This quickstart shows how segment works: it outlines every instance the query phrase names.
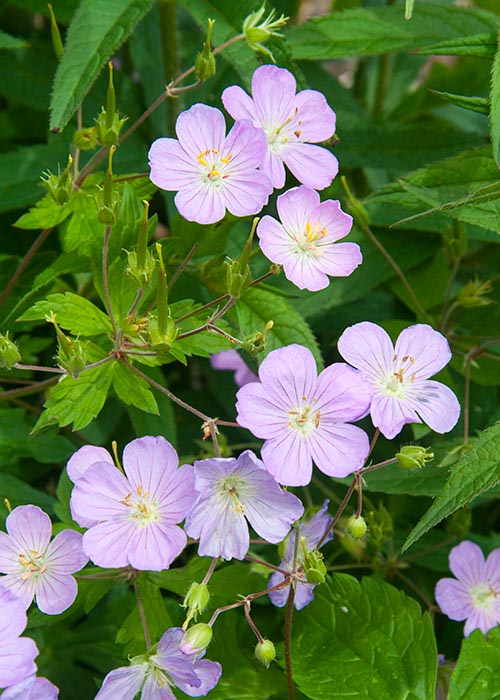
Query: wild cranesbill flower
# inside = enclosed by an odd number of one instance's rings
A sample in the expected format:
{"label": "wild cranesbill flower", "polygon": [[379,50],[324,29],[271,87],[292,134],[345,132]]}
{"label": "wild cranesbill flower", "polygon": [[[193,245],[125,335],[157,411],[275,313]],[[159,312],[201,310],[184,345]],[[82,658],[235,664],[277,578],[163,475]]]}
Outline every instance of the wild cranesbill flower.
{"label": "wild cranesbill flower", "polygon": [[160,138],[153,143],[149,152],[151,170],[150,177],[153,183],[164,190],[176,191],[175,204],[181,215],[188,220],[204,224],[214,223],[223,218],[227,209],[234,215],[240,217],[258,213],[266,203],[272,191],[272,185],[268,177],[255,169],[260,165],[266,149],[265,135],[248,120],[237,122],[226,137],[226,126],[223,114],[217,109],[201,104],[196,104],[178,116],[176,126],[178,140],[171,138]]}
{"label": "wild cranesbill flower", "polygon": [[67,529],[61,532],[51,541],[52,524],[48,515],[37,506],[29,505],[16,507],[6,518],[6,527],[8,534],[0,532],[0,572],[7,575],[0,577],[0,585],[11,590],[21,601],[27,609],[35,597],[37,605],[41,611],[47,614],[59,614],[71,606],[77,596],[77,583],[71,574],[78,571],[89,561],[82,548],[82,535],[76,531]]}
{"label": "wild cranesbill flower", "polygon": [[95,700],[133,700],[137,693],[141,692],[141,700],[176,700],[171,688],[175,686],[191,697],[204,696],[216,686],[221,674],[221,667],[219,663],[199,658],[204,654],[183,654],[179,648],[185,631],[180,628],[171,628],[164,633],[158,644],[157,651],[154,655],[135,657],[130,667],[122,667],[110,672],[105,678]]}
{"label": "wild cranesbill flower", "polygon": [[310,144],[326,140],[334,134],[336,121],[335,114],[319,91],[304,90],[296,94],[296,80],[288,70],[269,65],[264,65],[256,69],[252,78],[252,98],[239,86],[227,87],[222,94],[222,100],[226,109],[234,119],[249,119],[264,130],[268,146],[261,168],[270,177],[275,188],[282,188],[285,183],[284,163],[299,182],[316,189],[323,189],[329,185],[338,172],[338,161],[327,149]]}
{"label": "wild cranesbill flower", "polygon": [[106,461],[96,463],[89,467],[76,482],[71,496],[70,505],[73,518],[80,525],[89,520],[95,523],[83,536],[83,549],[97,566],[118,568],[130,565],[137,569],[157,571],[168,568],[171,562],[185,547],[187,539],[183,530],[175,524],[183,520],[195,498],[193,470],[188,464],[178,469],[178,457],[174,449],[165,438],[148,436],[131,441],[125,448],[123,454],[123,474],[118,468]]}
{"label": "wild cranesbill flower", "polygon": [[38,654],[38,650],[34,641],[28,638],[20,637],[27,624],[27,618],[24,605],[13,593],[0,585],[0,687],[4,688],[19,683],[36,672],[35,658]]}
{"label": "wild cranesbill flower", "polygon": [[277,543],[284,539],[292,524],[303,514],[303,505],[297,497],[282,490],[276,481],[266,470],[263,463],[250,451],[245,451],[237,458],[215,458],[194,462],[195,472],[195,487],[199,496],[186,520],[185,528],[189,536],[200,540],[198,553],[202,556],[243,559],[248,551],[250,542],[247,520],[258,534],[268,542]]}
{"label": "wild cranesbill flower", "polygon": [[[327,511],[329,501],[325,500],[321,508],[308,522],[300,524],[298,530],[299,541],[296,558],[294,563],[297,530],[292,530],[286,542],[283,559],[279,565],[281,569],[295,573],[295,587],[294,606],[298,611],[313,601],[315,584],[308,583],[303,569],[304,557],[303,553],[304,547],[308,551],[314,550],[321,539],[332,520]],[[284,607],[288,600],[290,589],[288,585],[284,589],[275,590],[269,593],[270,600],[276,607]],[[274,572],[271,576],[268,583],[269,588],[279,585],[286,577],[280,572]],[[330,531],[323,544],[333,539],[333,532]],[[301,544],[304,537],[304,545]]]}
{"label": "wild cranesbill flower", "polygon": [[240,387],[250,382],[258,381],[258,377],[252,372],[236,350],[230,350],[232,349],[220,352],[211,356],[210,363],[214,369],[221,370],[231,370],[235,371],[234,378],[235,383]]}
{"label": "wild cranesbill flower", "polygon": [[0,696],[0,700],[58,700],[59,694],[59,689],[46,678],[32,675],[20,682],[7,688]]}
{"label": "wild cranesbill flower", "polygon": [[357,244],[349,242],[337,243],[337,241],[348,234],[352,226],[352,217],[343,212],[337,200],[327,200],[321,203],[317,191],[301,186],[287,191],[277,198],[277,208],[281,223],[269,215],[263,216],[257,227],[257,234],[260,240],[260,247],[268,259],[283,266],[285,276],[299,288],[317,291],[328,286],[330,280],[328,276],[342,277],[350,275],[362,261],[361,251]]}
{"label": "wild cranesbill flower", "polygon": [[450,550],[449,561],[450,568],[456,579],[446,578],[439,580],[435,589],[435,598],[443,613],[451,619],[456,621],[467,620],[464,629],[464,633],[467,637],[474,629],[479,628],[484,634],[490,629],[500,623],[500,548],[492,551],[486,560],[479,546],[469,541],[465,541]]}
{"label": "wild cranesbill flower", "polygon": [[460,406],[455,394],[444,384],[427,379],[443,368],[451,358],[451,352],[446,338],[427,324],[412,325],[401,332],[394,346],[386,331],[372,322],[361,322],[345,329],[338,342],[338,350],[344,359],[363,373],[371,387],[372,395],[370,410],[373,423],[389,439],[395,437],[407,423],[425,423],[433,430],[439,433],[446,433],[454,427],[459,418]]}
{"label": "wild cranesbill flower", "polygon": [[243,427],[247,428],[256,436],[265,440],[261,454],[266,468],[281,484],[292,486],[306,485],[311,481],[313,460],[321,471],[330,476],[343,477],[361,468],[368,454],[369,442],[365,432],[347,422],[357,420],[367,413],[370,397],[370,390],[360,373],[343,363],[332,364],[318,375],[312,351],[302,346],[294,344],[272,351],[262,362],[259,369],[260,382],[247,384],[237,392],[237,421]]}

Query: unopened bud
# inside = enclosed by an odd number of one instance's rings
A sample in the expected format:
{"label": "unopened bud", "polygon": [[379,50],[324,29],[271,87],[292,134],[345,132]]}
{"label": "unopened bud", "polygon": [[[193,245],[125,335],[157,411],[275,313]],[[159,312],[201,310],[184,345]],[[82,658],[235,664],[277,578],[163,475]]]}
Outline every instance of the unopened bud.
{"label": "unopened bud", "polygon": [[254,51],[270,57],[274,62],[274,58],[270,50],[262,44],[271,37],[282,37],[283,35],[275,30],[286,24],[289,18],[282,14],[279,18],[275,19],[276,12],[273,8],[266,18],[263,19],[265,12],[265,4],[263,4],[260,9],[252,13],[244,20],[242,30],[248,45]]}
{"label": "unopened bud", "polygon": [[51,313],[46,318],[47,322],[52,323],[56,331],[58,342],[58,350],[56,358],[59,366],[63,369],[71,376],[76,379],[85,368],[87,364],[85,345],[86,344],[75,338],[71,338],[65,335],[60,328],[56,320],[55,314]]}
{"label": "unopened bud", "polygon": [[274,321],[268,321],[263,331],[253,333],[242,340],[241,350],[246,351],[252,354],[257,354],[266,348],[266,335],[274,326]]}
{"label": "unopened bud", "polygon": [[193,582],[190,587],[186,595],[182,604],[182,607],[188,608],[188,619],[194,618],[196,620],[198,615],[204,611],[208,604],[210,597],[209,590],[207,584]]}
{"label": "unopened bud", "polygon": [[365,519],[361,516],[352,515],[347,521],[346,528],[347,526],[347,531],[355,540],[363,538],[367,531],[367,525]]}
{"label": "unopened bud", "polygon": [[415,445],[407,445],[402,447],[396,455],[398,466],[403,469],[409,469],[420,468],[424,466],[426,462],[430,461],[434,458],[434,454],[429,450],[431,449]]}
{"label": "unopened bud", "polygon": [[490,281],[482,282],[478,280],[474,280],[467,283],[460,291],[457,296],[456,303],[460,306],[466,308],[485,306],[489,305],[494,302],[485,296],[492,291],[492,286]]}
{"label": "unopened bud", "polygon": [[88,127],[77,130],[73,135],[72,142],[75,146],[81,150],[92,150],[97,146],[98,142],[98,135],[96,127]]}
{"label": "unopened bud", "polygon": [[111,226],[116,222],[116,210],[118,202],[118,195],[113,191],[112,159],[116,149],[114,145],[110,147],[108,158],[108,166],[102,191],[102,204],[99,208],[97,214],[97,218],[100,223]]}
{"label": "unopened bud", "polygon": [[113,145],[118,142],[120,133],[123,126],[128,117],[119,118],[116,108],[116,102],[114,85],[113,80],[113,65],[111,61],[108,63],[109,75],[106,105],[106,109],[103,108],[96,121],[96,128],[99,141],[105,145]]}
{"label": "unopened bud", "polygon": [[255,656],[259,662],[263,664],[268,669],[271,663],[276,657],[276,651],[275,646],[272,641],[268,639],[264,639],[263,641],[258,643],[255,648]]}
{"label": "unopened bud", "polygon": [[51,23],[51,37],[54,51],[57,61],[60,62],[64,51],[64,49],[60,33],[53,10],[52,5],[49,3],[47,6],[49,10]]}
{"label": "unopened bud", "polygon": [[213,634],[212,627],[205,623],[197,623],[185,632],[181,640],[180,649],[182,653],[187,655],[198,654],[206,649],[210,642]]}
{"label": "unopened bud", "polygon": [[15,343],[9,339],[9,333],[7,330],[6,335],[0,334],[0,368],[4,368],[10,370],[21,359],[21,355]]}
{"label": "unopened bud", "polygon": [[303,567],[308,583],[317,584],[324,583],[327,570],[323,560],[323,554],[316,549],[309,551],[307,550],[305,537],[301,537],[301,544],[303,552]]}
{"label": "unopened bud", "polygon": [[202,51],[197,54],[195,65],[195,77],[199,80],[204,82],[215,74],[216,70],[216,63],[214,55],[211,48],[211,33],[216,20],[208,19],[208,23],[207,36]]}
{"label": "unopened bud", "polygon": [[48,171],[42,176],[42,184],[48,191],[50,195],[57,203],[61,205],[67,202],[70,198],[72,191],[72,186],[71,167],[73,163],[73,159],[70,154],[68,157],[68,164],[62,173],[58,175],[53,174]]}

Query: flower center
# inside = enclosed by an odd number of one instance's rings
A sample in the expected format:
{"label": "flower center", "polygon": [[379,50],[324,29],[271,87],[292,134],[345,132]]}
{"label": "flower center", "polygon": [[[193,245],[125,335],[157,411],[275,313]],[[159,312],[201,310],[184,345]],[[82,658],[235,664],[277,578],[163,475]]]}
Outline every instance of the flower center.
{"label": "flower center", "polygon": [[496,599],[499,593],[491,585],[485,582],[470,588],[470,594],[472,598],[474,607],[478,609],[490,610],[494,607]]}
{"label": "flower center", "polygon": [[319,257],[323,255],[323,251],[316,245],[316,242],[324,238],[327,232],[326,227],[322,227],[320,221],[307,221],[304,232],[294,234],[294,238],[300,250],[316,257]]}
{"label": "flower center", "polygon": [[[288,423],[288,427],[295,431],[302,437],[308,437],[313,430],[319,427],[321,416],[321,412],[318,410],[314,410],[312,405],[308,404],[304,404],[296,409],[292,409],[288,411],[289,418]],[[303,397],[303,402],[307,401],[306,397]]]}
{"label": "flower center", "polygon": [[129,517],[140,527],[145,527],[151,523],[159,521],[159,517],[158,507],[156,501],[152,500],[148,491],[143,491],[142,486],[138,484],[135,495],[131,491],[120,503],[130,508]]}
{"label": "flower center", "polygon": [[393,372],[380,378],[379,384],[384,393],[393,395],[400,398],[405,396],[408,386],[415,381],[415,373],[409,373],[415,361],[411,355],[404,355],[400,362],[396,353],[392,358],[393,368]]}
{"label": "flower center", "polygon": [[297,118],[300,110],[296,107],[293,115],[289,116],[285,121],[280,124],[273,124],[263,126],[270,147],[273,152],[279,152],[283,146],[291,141],[296,142],[300,141],[302,134],[302,120]]}
{"label": "flower center", "polygon": [[26,580],[33,576],[37,577],[45,573],[47,569],[47,567],[44,562],[44,555],[36,550],[31,549],[26,552],[18,553],[18,559],[19,563],[22,568],[21,579]]}
{"label": "flower center", "polygon": [[237,513],[245,514],[245,510],[238,497],[238,490],[243,487],[245,482],[233,475],[231,475],[220,480],[218,484],[219,495],[232,502],[232,509]]}
{"label": "flower center", "polygon": [[210,182],[219,186],[221,181],[229,177],[228,167],[232,158],[231,152],[221,156],[218,149],[207,149],[197,154],[197,161],[201,170],[203,180]]}

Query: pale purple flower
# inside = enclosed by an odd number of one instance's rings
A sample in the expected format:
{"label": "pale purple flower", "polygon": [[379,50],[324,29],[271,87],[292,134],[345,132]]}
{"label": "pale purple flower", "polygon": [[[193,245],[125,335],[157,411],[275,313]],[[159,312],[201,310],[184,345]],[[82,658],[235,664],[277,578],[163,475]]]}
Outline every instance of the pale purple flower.
{"label": "pale purple flower", "polygon": [[460,413],[460,404],[451,389],[439,382],[427,379],[445,367],[452,357],[448,342],[442,334],[425,324],[413,325],[402,331],[394,346],[388,334],[379,326],[370,322],[361,322],[345,329],[338,342],[338,349],[343,358],[361,372],[370,384],[372,395],[370,411],[373,424],[389,439],[395,437],[402,429],[405,424],[425,422],[431,429],[439,433],[449,432],[457,423]]}
{"label": "pale purple flower", "polygon": [[211,356],[210,361],[213,368],[217,370],[231,370],[235,371],[234,378],[235,383],[240,387],[250,382],[258,381],[258,377],[250,369],[236,350],[232,349],[220,352]]}
{"label": "pale purple flower", "polygon": [[[81,478],[90,466],[97,463],[106,463],[114,466],[114,462],[110,453],[103,447],[91,445],[84,445],[73,454],[66,465],[67,472],[70,479],[74,483]],[[81,527],[88,528],[97,523],[99,521],[87,517],[86,514],[81,514],[78,522]]]}
{"label": "pale purple flower", "polygon": [[269,215],[264,216],[258,223],[257,234],[260,240],[260,247],[268,259],[283,266],[285,276],[299,288],[317,291],[329,286],[329,276],[342,277],[349,276],[362,261],[361,251],[357,244],[349,242],[336,243],[348,234],[352,226],[352,217],[342,211],[338,200],[327,200],[321,203],[318,192],[305,186],[301,186],[289,190],[277,198],[277,208],[281,223]]}
{"label": "pale purple flower", "polygon": [[95,700],[133,700],[137,693],[141,692],[140,700],[176,700],[171,687],[176,687],[191,697],[205,696],[218,682],[222,670],[220,664],[200,658],[203,654],[185,654],[180,651],[180,645],[184,632],[181,628],[171,628],[164,633],[158,644],[157,652],[151,656],[134,657],[131,667],[122,667],[110,672],[105,678]]}
{"label": "pale purple flower", "polygon": [[227,210],[234,215],[240,217],[258,213],[266,203],[273,189],[269,178],[257,169],[261,162],[266,149],[265,135],[248,120],[236,122],[226,138],[226,126],[223,114],[218,110],[203,104],[196,104],[179,115],[176,125],[177,138],[159,138],[150,147],[149,158],[151,169],[150,177],[153,183],[162,189],[170,191],[178,191],[175,197],[175,204],[181,215],[188,220],[204,224],[214,223],[223,218]]}
{"label": "pale purple flower", "polygon": [[262,450],[262,458],[267,470],[282,484],[292,486],[306,485],[311,481],[313,460],[321,471],[329,476],[344,477],[362,467],[369,451],[368,437],[363,430],[348,423],[367,415],[371,390],[360,373],[343,363],[337,363],[328,367],[318,376],[313,353],[305,347],[294,344],[272,351],[262,362],[259,369],[260,382],[245,385],[237,393],[237,422],[265,441]]}
{"label": "pale purple flower", "polygon": [[83,547],[85,552],[97,566],[118,568],[130,565],[137,569],[157,571],[168,568],[173,559],[183,550],[187,541],[185,533],[177,524],[184,519],[195,498],[193,469],[188,465],[178,468],[178,457],[174,449],[165,438],[148,436],[131,441],[125,448],[123,454],[123,472],[107,461],[98,462],[88,467],[76,482],[71,496],[70,505],[73,518],[84,527],[89,520],[94,523],[83,536]]}
{"label": "pale purple flower", "polygon": [[[304,537],[304,545],[307,551],[311,551],[315,549],[332,520],[327,511],[329,501],[325,500],[321,508],[308,522],[300,524],[298,529],[299,541],[296,558],[294,563],[296,535],[296,530],[292,531],[287,540],[283,558],[278,568],[291,572],[295,570],[295,585],[294,606],[298,611],[313,601],[315,584],[308,583],[303,568],[304,558],[302,541]],[[286,586],[285,588],[269,592],[269,598],[276,607],[284,607],[288,600],[290,588]],[[269,588],[280,584],[285,578],[284,574],[275,571],[271,576],[268,583]],[[334,538],[331,529],[323,544]]]}
{"label": "pale purple flower", "polygon": [[0,700],[57,700],[59,696],[59,689],[47,679],[42,677],[32,675],[20,682],[7,688],[0,696]]}
{"label": "pale purple flower", "polygon": [[336,122],[335,113],[328,105],[323,94],[314,90],[304,90],[296,94],[296,80],[288,70],[269,65],[264,65],[256,69],[252,78],[252,99],[242,88],[235,86],[227,87],[222,94],[222,100],[226,109],[234,119],[249,119],[264,130],[268,146],[261,168],[270,177],[275,188],[282,188],[285,183],[284,163],[299,182],[315,189],[323,189],[329,185],[338,172],[338,160],[327,149],[310,144],[324,141],[334,135]]}
{"label": "pale purple flower", "polygon": [[474,629],[479,628],[484,634],[490,629],[500,623],[500,548],[493,550],[486,560],[479,546],[469,541],[465,541],[450,550],[449,561],[450,569],[456,578],[445,578],[438,581],[435,590],[435,598],[442,612],[451,619],[456,621],[467,620],[464,629],[465,637],[469,636]]}
{"label": "pale purple flower", "polygon": [[51,542],[52,524],[49,516],[36,505],[17,506],[6,518],[6,527],[8,534],[0,531],[0,573],[7,575],[0,577],[0,585],[11,590],[21,601],[25,608],[29,607],[35,597],[38,608],[46,614],[59,614],[71,606],[77,596],[77,584],[72,574],[84,567],[88,560],[82,548],[82,535],[74,530],[67,529],[60,532]]}
{"label": "pale purple flower", "polygon": [[34,641],[30,638],[20,637],[26,626],[27,620],[25,608],[21,601],[10,591],[0,585],[0,687],[4,688],[19,683],[36,672],[35,658],[38,654],[38,650]]}
{"label": "pale purple flower", "polygon": [[194,462],[195,472],[195,487],[199,496],[186,520],[185,528],[189,536],[199,540],[199,554],[203,556],[243,559],[248,551],[250,542],[247,520],[259,536],[271,543],[277,543],[284,539],[292,525],[303,514],[303,505],[297,497],[282,490],[276,481],[266,470],[263,463],[249,449],[236,458],[214,458]]}

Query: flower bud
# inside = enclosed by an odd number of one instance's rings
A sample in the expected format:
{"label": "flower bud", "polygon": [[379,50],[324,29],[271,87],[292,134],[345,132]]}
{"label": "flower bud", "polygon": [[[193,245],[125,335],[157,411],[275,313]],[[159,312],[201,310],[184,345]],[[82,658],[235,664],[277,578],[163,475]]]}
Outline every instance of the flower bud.
{"label": "flower bud", "polygon": [[197,654],[205,650],[211,641],[213,633],[211,626],[205,623],[197,623],[186,631],[183,636],[181,641],[180,648],[181,652],[186,655]]}
{"label": "flower bud", "polygon": [[265,349],[266,345],[266,333],[273,328],[274,324],[272,320],[267,322],[263,331],[254,333],[243,339],[240,348],[243,350],[255,355]]}
{"label": "flower bud", "polygon": [[303,564],[302,564],[308,583],[317,584],[324,583],[327,570],[323,560],[323,554],[316,549],[308,551],[306,547],[306,541],[303,536],[301,539],[301,544],[303,552]]}
{"label": "flower bud", "polygon": [[81,150],[92,150],[97,146],[98,142],[98,136],[96,126],[92,127],[88,127],[80,129],[74,132],[72,142],[75,146]]}
{"label": "flower bud", "polygon": [[109,77],[107,93],[106,109],[103,108],[96,121],[96,130],[100,142],[105,145],[113,145],[118,142],[120,133],[123,126],[127,119],[127,117],[120,119],[116,110],[116,104],[115,91],[113,81],[113,65],[111,61],[108,63]]}
{"label": "flower bud", "polygon": [[248,45],[255,52],[264,54],[269,57],[274,61],[274,58],[270,50],[263,46],[263,43],[271,37],[282,37],[283,35],[275,29],[283,26],[289,18],[282,14],[278,19],[274,19],[277,12],[273,9],[266,18],[262,21],[265,11],[265,2],[259,10],[252,13],[244,20],[242,30]]}
{"label": "flower bud", "polygon": [[54,51],[57,61],[60,62],[64,51],[64,49],[60,33],[53,10],[52,4],[48,3],[47,6],[49,10],[51,23],[51,37]]}
{"label": "flower bud", "polygon": [[263,641],[258,643],[255,648],[255,656],[259,662],[263,664],[268,669],[271,663],[276,657],[276,651],[275,646],[271,640],[265,639]]}
{"label": "flower bud", "polygon": [[209,590],[207,584],[193,582],[190,587],[181,606],[188,609],[188,619],[194,618],[196,620],[198,615],[204,611],[208,604],[210,597]]}
{"label": "flower bud", "polygon": [[346,528],[347,526],[347,531],[355,540],[363,538],[366,533],[367,529],[367,525],[365,519],[361,516],[352,515],[347,521]]}
{"label": "flower bud", "polygon": [[208,23],[207,36],[202,51],[197,54],[195,65],[195,77],[199,80],[204,82],[215,74],[216,70],[216,63],[214,55],[211,48],[211,35],[215,20],[208,19]]}
{"label": "flower bud", "polygon": [[476,280],[468,282],[460,291],[457,296],[456,303],[463,308],[468,308],[486,306],[493,303],[491,299],[485,298],[485,295],[492,291],[492,286],[490,281],[480,282],[477,278]]}
{"label": "flower bud", "polygon": [[63,369],[71,376],[76,379],[79,377],[81,371],[85,369],[87,362],[85,347],[86,344],[75,338],[67,337],[60,328],[56,320],[55,314],[51,313],[46,317],[46,321],[53,324],[56,331],[58,342],[58,351],[56,357],[58,365]]}
{"label": "flower bud", "polygon": [[53,174],[48,171],[42,176],[42,184],[48,191],[50,195],[57,203],[61,205],[67,202],[70,198],[72,191],[72,178],[70,174],[71,167],[73,163],[73,159],[70,154],[68,158],[68,163],[62,174],[57,175]]}
{"label": "flower bud", "polygon": [[403,469],[411,469],[423,467],[427,461],[431,461],[434,457],[434,453],[430,452],[430,448],[426,448],[416,445],[406,445],[401,448],[400,452],[395,455],[397,459],[398,466]]}
{"label": "flower bud", "polygon": [[21,359],[21,355],[15,343],[9,339],[9,334],[7,330],[6,335],[0,334],[0,368],[5,368],[9,370]]}

